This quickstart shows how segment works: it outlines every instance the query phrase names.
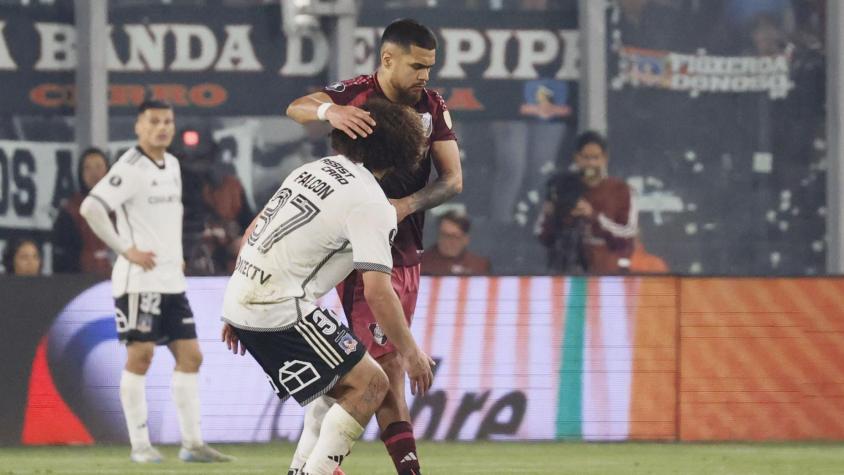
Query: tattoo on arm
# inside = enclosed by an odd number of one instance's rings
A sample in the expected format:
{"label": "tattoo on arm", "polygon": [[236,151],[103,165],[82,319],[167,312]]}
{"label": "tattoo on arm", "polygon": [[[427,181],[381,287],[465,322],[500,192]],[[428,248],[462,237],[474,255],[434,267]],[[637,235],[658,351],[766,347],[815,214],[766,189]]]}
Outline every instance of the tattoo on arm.
{"label": "tattoo on arm", "polygon": [[435,181],[410,196],[412,211],[416,212],[429,209],[439,205],[445,202],[458,193],[455,187],[449,182],[447,178],[441,176]]}

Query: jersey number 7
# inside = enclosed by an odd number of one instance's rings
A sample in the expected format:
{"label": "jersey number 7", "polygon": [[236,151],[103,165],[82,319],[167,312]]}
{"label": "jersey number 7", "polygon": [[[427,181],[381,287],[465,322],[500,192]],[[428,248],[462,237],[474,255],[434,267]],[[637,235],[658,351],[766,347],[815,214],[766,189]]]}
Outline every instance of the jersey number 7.
{"label": "jersey number 7", "polygon": [[[295,230],[305,225],[314,219],[320,211],[318,207],[302,195],[298,194],[290,200],[292,193],[290,189],[284,188],[276,192],[259,215],[259,221],[247,242],[250,246],[255,246],[267,230],[270,224],[288,202],[295,210],[290,216],[273,229],[260,243],[257,247],[259,252],[266,254],[273,245]],[[290,209],[289,205],[286,209]]]}

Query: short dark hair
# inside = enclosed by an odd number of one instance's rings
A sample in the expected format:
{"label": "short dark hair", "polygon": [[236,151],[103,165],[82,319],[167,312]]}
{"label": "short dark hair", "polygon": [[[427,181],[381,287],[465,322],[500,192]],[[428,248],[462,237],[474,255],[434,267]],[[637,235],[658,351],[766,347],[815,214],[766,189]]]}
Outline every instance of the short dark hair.
{"label": "short dark hair", "polygon": [[595,144],[601,147],[602,151],[607,152],[608,148],[608,144],[606,138],[599,132],[592,130],[587,130],[577,136],[575,143],[575,150],[578,152],[582,151],[585,146],[591,144]]}
{"label": "short dark hair", "polygon": [[406,18],[396,20],[389,24],[384,31],[381,38],[381,46],[388,42],[402,46],[407,51],[412,45],[427,49],[432,50],[437,48],[437,41],[436,37],[431,29],[415,20]]}
{"label": "short dark hair", "polygon": [[158,100],[153,100],[149,99],[143,101],[138,108],[138,114],[142,114],[149,109],[172,109],[172,105],[167,102]]}
{"label": "short dark hair", "polygon": [[37,243],[34,239],[26,237],[14,238],[8,240],[2,254],[2,262],[6,273],[10,275],[14,275],[14,259],[16,254],[20,247],[27,243],[30,243],[35,246],[40,256],[41,251]]}
{"label": "short dark hair", "polygon": [[414,110],[407,106],[391,102],[381,98],[371,98],[360,108],[369,111],[376,124],[372,133],[365,137],[351,138],[343,132],[335,128],[331,134],[331,142],[334,149],[353,161],[361,163],[371,171],[379,171],[391,169],[414,169],[418,164],[426,138],[423,131],[422,121]]}
{"label": "short dark hair", "polygon": [[449,221],[455,224],[466,234],[468,234],[470,230],[471,224],[470,220],[466,214],[455,210],[451,210],[441,215],[439,221],[440,225],[443,221]]}

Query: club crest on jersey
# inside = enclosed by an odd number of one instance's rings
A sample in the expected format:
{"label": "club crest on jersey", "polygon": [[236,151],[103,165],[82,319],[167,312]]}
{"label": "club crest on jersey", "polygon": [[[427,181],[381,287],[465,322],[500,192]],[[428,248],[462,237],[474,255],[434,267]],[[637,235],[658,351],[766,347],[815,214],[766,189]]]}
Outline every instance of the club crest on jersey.
{"label": "club crest on jersey", "polygon": [[111,185],[116,187],[121,185],[122,181],[122,180],[118,175],[114,175],[108,180]]}
{"label": "club crest on jersey", "polygon": [[342,350],[348,355],[354,352],[357,348],[358,343],[352,335],[345,333],[341,338],[339,344]]}
{"label": "club crest on jersey", "polygon": [[376,323],[369,324],[369,329],[373,336],[375,342],[379,345],[383,346],[387,343],[387,338],[380,326]]}
{"label": "club crest on jersey", "polygon": [[423,128],[425,132],[426,137],[430,137],[433,131],[432,118],[431,114],[427,112],[419,114],[422,122]]}
{"label": "club crest on jersey", "polygon": [[397,229],[395,228],[389,232],[389,242],[391,246],[393,245],[395,238],[397,234]]}
{"label": "club crest on jersey", "polygon": [[344,91],[346,87],[344,83],[340,81],[336,81],[336,82],[330,84],[325,87],[326,89],[337,92],[342,92]]}

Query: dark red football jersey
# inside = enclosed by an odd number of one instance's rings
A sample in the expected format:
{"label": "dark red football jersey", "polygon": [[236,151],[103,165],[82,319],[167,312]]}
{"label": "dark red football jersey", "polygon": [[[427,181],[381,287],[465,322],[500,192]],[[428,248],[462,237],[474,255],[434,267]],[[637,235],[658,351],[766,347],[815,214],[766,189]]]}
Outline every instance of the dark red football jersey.
{"label": "dark red football jersey", "polygon": [[[393,172],[383,178],[380,182],[382,188],[388,198],[397,199],[413,194],[426,186],[431,172],[432,164],[432,143],[438,141],[457,140],[450,123],[445,117],[447,108],[443,99],[435,90],[423,89],[420,99],[413,107],[420,114],[428,136],[428,150],[419,167],[413,172]],[[418,212],[405,218],[398,226],[398,230],[392,249],[394,266],[411,266],[419,263],[422,247],[422,235],[424,223],[424,212]],[[355,78],[330,84],[324,90],[335,104],[361,106],[370,97],[374,95],[386,98],[376,78],[376,74],[359,76]]]}

